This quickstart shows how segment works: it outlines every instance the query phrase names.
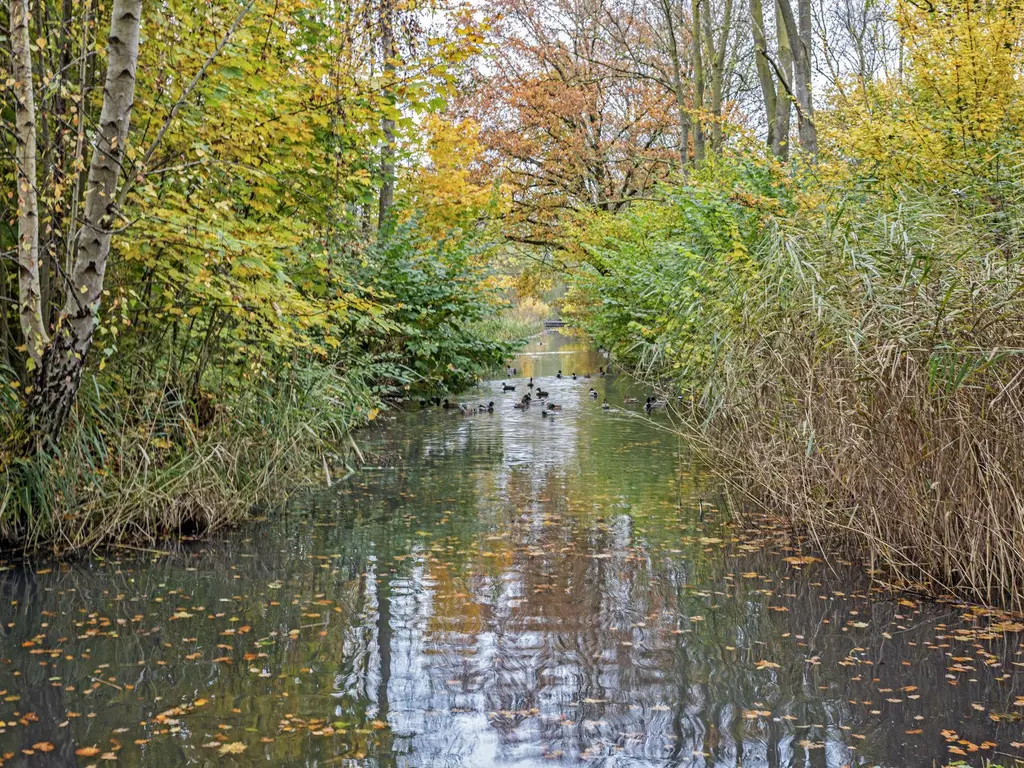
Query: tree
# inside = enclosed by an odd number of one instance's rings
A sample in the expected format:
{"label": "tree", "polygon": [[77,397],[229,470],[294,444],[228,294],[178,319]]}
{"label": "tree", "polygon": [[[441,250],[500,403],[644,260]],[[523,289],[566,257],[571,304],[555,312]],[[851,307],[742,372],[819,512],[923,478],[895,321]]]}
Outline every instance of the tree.
{"label": "tree", "polygon": [[791,92],[797,112],[799,137],[802,149],[813,157],[817,155],[817,130],[815,124],[812,97],[812,53],[810,0],[798,0],[799,23],[794,16],[790,0],[777,0],[777,8],[782,17],[787,36],[791,44],[795,43],[793,59],[794,81]]}
{"label": "tree", "polygon": [[466,105],[481,128],[480,139],[487,153],[500,160],[500,175],[510,186],[510,206],[504,229],[506,236],[523,243],[556,245],[560,226],[577,213],[592,210],[617,210],[648,191],[670,171],[678,154],[679,101],[654,77],[635,78],[623,63],[624,54],[608,33],[607,5],[597,0],[583,4],[559,0],[543,8],[528,0],[499,0],[491,10],[501,17],[492,65],[480,74],[473,97]]}
{"label": "tree", "polygon": [[[377,231],[384,233],[394,199],[395,181],[395,118],[390,112],[385,112],[381,120],[381,128],[383,136],[381,152],[381,186],[379,195]],[[394,109],[393,81],[395,77],[397,49],[395,43],[395,11],[392,0],[380,0],[379,23],[381,58],[383,63],[384,95],[388,107]]]}
{"label": "tree", "polygon": [[678,117],[679,129],[679,151],[681,164],[684,168],[690,164],[689,151],[689,136],[691,121],[686,102],[683,81],[683,62],[682,51],[677,30],[677,23],[673,12],[671,0],[659,0],[659,5],[663,16],[668,45],[668,51],[671,64],[671,76],[672,92],[675,99]]}
{"label": "tree", "polygon": [[702,24],[706,47],[711,56],[711,82],[712,150],[719,153],[722,149],[723,135],[723,92],[725,76],[726,58],[732,26],[732,0],[724,0],[722,18],[718,31],[718,37],[716,41],[710,0],[703,0],[703,13]]}
{"label": "tree", "polygon": [[56,321],[53,339],[42,353],[38,373],[28,403],[29,438],[37,447],[45,440],[56,441],[66,421],[79,387],[86,360],[98,321],[111,238],[117,221],[116,205],[119,179],[134,99],[142,10],[141,0],[114,0],[107,53],[108,61],[103,101],[90,162],[82,225],[77,235],[76,258],[65,289],[65,301]]}
{"label": "tree", "polygon": [[37,192],[35,98],[32,68],[28,0],[11,0],[9,11],[13,86],[15,101],[16,178],[18,219],[17,261],[19,273],[19,312],[21,327],[28,352],[37,367],[40,363],[48,341],[43,314],[39,263],[39,209]]}

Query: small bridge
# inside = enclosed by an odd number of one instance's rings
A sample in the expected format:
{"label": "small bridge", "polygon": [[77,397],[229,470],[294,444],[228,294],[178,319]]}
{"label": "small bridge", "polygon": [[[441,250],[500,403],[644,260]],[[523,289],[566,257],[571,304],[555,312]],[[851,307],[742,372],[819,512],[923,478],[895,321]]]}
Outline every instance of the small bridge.
{"label": "small bridge", "polygon": [[556,328],[560,328],[565,327],[566,324],[565,321],[559,318],[551,318],[544,320],[544,328],[547,329]]}

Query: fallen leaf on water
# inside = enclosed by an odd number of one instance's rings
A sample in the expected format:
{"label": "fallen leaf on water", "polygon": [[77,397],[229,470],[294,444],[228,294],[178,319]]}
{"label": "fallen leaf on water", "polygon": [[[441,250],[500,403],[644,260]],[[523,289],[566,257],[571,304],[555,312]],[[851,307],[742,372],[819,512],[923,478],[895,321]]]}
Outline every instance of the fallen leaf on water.
{"label": "fallen leaf on water", "polygon": [[232,742],[223,744],[218,748],[218,753],[222,755],[235,754],[242,754],[247,748],[245,744],[241,742]]}
{"label": "fallen leaf on water", "polygon": [[89,747],[83,747],[76,750],[75,753],[77,756],[86,757],[92,757],[100,753],[101,750],[95,746]]}
{"label": "fallen leaf on water", "polygon": [[792,565],[805,565],[820,562],[820,558],[812,556],[794,556],[783,558],[783,561]]}

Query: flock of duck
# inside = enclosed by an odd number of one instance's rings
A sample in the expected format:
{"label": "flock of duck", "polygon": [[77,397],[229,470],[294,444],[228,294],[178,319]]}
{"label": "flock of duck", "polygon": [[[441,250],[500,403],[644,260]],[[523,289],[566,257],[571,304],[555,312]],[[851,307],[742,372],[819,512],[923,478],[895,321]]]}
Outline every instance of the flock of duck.
{"label": "flock of duck", "polygon": [[[535,403],[541,404],[541,418],[554,418],[555,413],[562,410],[562,405],[549,401],[549,392],[544,389],[530,377],[525,386],[527,391],[513,403],[513,409],[525,411]],[[493,413],[495,409],[495,401],[472,405],[455,403],[446,398],[439,402],[429,401],[421,401],[421,405],[438,404],[445,410],[456,410],[465,415],[473,415],[483,413]],[[648,413],[655,409],[666,407],[667,403],[653,396],[648,396],[643,405],[644,411]],[[567,378],[588,380],[592,378],[592,373],[586,373],[579,376],[574,372],[565,376],[560,369],[554,378],[559,379]],[[503,381],[501,387],[502,394],[516,393],[517,385]],[[627,405],[640,403],[639,398],[626,396],[623,402]],[[589,397],[596,401],[600,395],[594,388],[590,386]],[[606,377],[607,373],[602,365],[594,375],[600,378]],[[600,406],[605,410],[610,410],[612,406],[605,397]],[[506,371],[506,375],[513,376],[517,375],[517,369],[509,367]]]}

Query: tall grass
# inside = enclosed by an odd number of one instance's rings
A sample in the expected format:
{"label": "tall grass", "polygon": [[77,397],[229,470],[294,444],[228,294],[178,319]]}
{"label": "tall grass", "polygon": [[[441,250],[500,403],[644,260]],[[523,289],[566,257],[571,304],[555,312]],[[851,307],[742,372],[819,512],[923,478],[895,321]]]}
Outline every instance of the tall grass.
{"label": "tall grass", "polygon": [[1020,210],[1007,210],[1013,224],[993,232],[989,212],[973,215],[939,200],[917,196],[887,211],[863,210],[834,228],[779,227],[763,242],[757,258],[765,267],[750,320],[761,332],[737,334],[723,354],[720,408],[705,414],[705,422],[743,464],[760,498],[786,512],[820,539],[847,539],[858,543],[895,582],[917,584],[992,604],[1024,608],[1024,363],[1024,256],[1017,236]]}
{"label": "tall grass", "polygon": [[678,400],[689,429],[700,429],[735,479],[755,498],[809,531],[824,546],[851,545],[871,558],[879,574],[891,582],[1024,610],[1024,286],[1024,210],[1012,187],[997,199],[959,200],[921,190],[889,195],[844,186],[819,206],[796,206],[774,187],[745,196],[732,190],[750,181],[733,175],[718,187],[682,190],[665,205],[633,211],[631,220],[602,231],[585,247],[624,288],[616,290],[608,278],[589,276],[576,288],[584,320],[627,363]]}
{"label": "tall grass", "polygon": [[[59,453],[22,459],[9,455],[0,464],[0,541],[23,550],[49,549],[64,552],[110,544],[151,545],[165,536],[207,532],[237,524],[259,506],[275,502],[304,479],[344,470],[345,444],[351,430],[371,419],[379,405],[376,395],[361,377],[341,375],[327,366],[306,366],[272,384],[254,387],[224,406],[209,405],[209,423],[199,428],[194,408],[165,392],[131,399],[108,392],[96,378],[83,390],[73,423]],[[0,411],[10,420],[17,411],[11,403]],[[9,433],[18,426],[13,422],[4,425]]]}

